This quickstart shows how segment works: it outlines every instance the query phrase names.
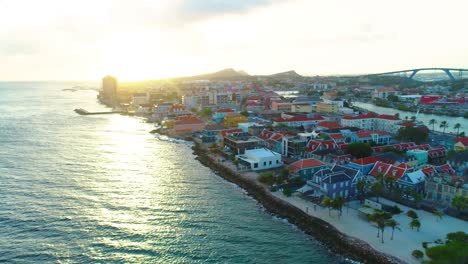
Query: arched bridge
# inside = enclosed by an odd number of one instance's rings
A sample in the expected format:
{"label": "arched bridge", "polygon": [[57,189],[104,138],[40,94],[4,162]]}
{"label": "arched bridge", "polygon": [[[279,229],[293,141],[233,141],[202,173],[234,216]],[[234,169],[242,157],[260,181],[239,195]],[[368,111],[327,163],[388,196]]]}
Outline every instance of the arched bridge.
{"label": "arched bridge", "polygon": [[[397,71],[387,72],[372,74],[365,75],[365,77],[374,76],[393,74],[398,74],[402,73],[409,74],[408,78],[411,79],[419,72],[422,71],[440,71],[444,72],[448,76],[450,80],[454,81],[458,79],[463,79],[463,74],[464,72],[468,72],[468,69],[454,68],[419,68],[415,69],[403,70]],[[455,78],[454,74],[451,72],[457,72],[458,74],[458,78]]]}

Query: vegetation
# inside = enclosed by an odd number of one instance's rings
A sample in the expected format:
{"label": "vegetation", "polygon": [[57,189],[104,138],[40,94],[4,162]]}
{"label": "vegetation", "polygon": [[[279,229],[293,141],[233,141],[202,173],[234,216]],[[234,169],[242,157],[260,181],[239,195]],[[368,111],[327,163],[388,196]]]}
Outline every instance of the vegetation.
{"label": "vegetation", "polygon": [[379,202],[379,198],[383,193],[384,189],[383,184],[379,181],[373,184],[371,188],[371,192],[377,197],[377,202]]}
{"label": "vegetation", "polygon": [[378,231],[377,233],[377,237],[379,237],[380,232],[381,234],[381,243],[384,243],[384,236],[383,236],[385,229],[385,227],[389,226],[389,220],[391,219],[391,215],[388,214],[381,211],[378,211],[374,213],[369,215],[368,216],[368,220],[375,223],[377,226]]}
{"label": "vegetation", "polygon": [[445,244],[432,247],[426,249],[426,254],[430,260],[426,263],[432,264],[455,263],[468,263],[468,234],[460,231],[460,232],[451,233],[447,234],[447,240]]}
{"label": "vegetation", "polygon": [[400,225],[396,220],[392,218],[392,219],[387,220],[387,224],[391,229],[392,227],[392,234],[390,239],[393,240],[394,236],[394,230],[397,229],[401,230],[398,226]]}
{"label": "vegetation", "polygon": [[400,128],[398,132],[397,139],[411,141],[417,143],[415,144],[420,144],[427,141],[428,137],[428,133],[420,129],[412,127],[403,127],[405,128]]}
{"label": "vegetation", "polygon": [[346,148],[346,151],[347,153],[352,155],[357,158],[362,158],[367,157],[371,155],[373,151],[371,147],[368,144],[359,142],[349,144]]}
{"label": "vegetation", "polygon": [[274,174],[271,172],[266,172],[259,174],[257,178],[258,181],[267,185],[271,186],[275,181],[276,180]]}
{"label": "vegetation", "polygon": [[288,197],[290,197],[292,194],[293,193],[291,189],[286,187],[286,188],[283,189],[283,194]]}
{"label": "vegetation", "polygon": [[329,197],[325,196],[322,200],[322,202],[321,202],[323,206],[327,207],[329,211],[329,216],[331,216],[332,201]]}
{"label": "vegetation", "polygon": [[439,127],[443,129],[443,133],[445,134],[445,129],[449,127],[449,126],[447,122],[447,120],[446,122],[445,120],[441,122],[439,126]]}
{"label": "vegetation", "polygon": [[415,219],[419,217],[418,216],[416,212],[412,210],[408,210],[410,211],[407,211],[406,215],[411,218]]}
{"label": "vegetation", "polygon": [[409,225],[411,229],[416,228],[417,230],[418,232],[421,226],[421,222],[416,218],[414,218],[409,224]]}
{"label": "vegetation", "polygon": [[200,116],[206,118],[210,117],[212,115],[212,111],[211,108],[204,108],[200,110],[199,113]]}
{"label": "vegetation", "polygon": [[441,211],[435,210],[437,211],[432,212],[433,215],[437,217],[438,221],[442,220],[443,216],[443,212]]}
{"label": "vegetation", "polygon": [[458,130],[457,131],[457,135],[461,134],[459,132],[459,131],[461,127],[461,124],[460,123],[456,123],[454,126],[454,129]]}
{"label": "vegetation", "polygon": [[241,110],[240,115],[242,115],[246,117],[250,116],[249,115],[249,112],[247,111],[242,111]]}
{"label": "vegetation", "polygon": [[424,253],[420,250],[413,250],[412,252],[412,256],[416,258],[416,259],[420,259],[424,257]]}
{"label": "vegetation", "polygon": [[356,187],[358,191],[358,196],[361,203],[365,202],[364,201],[365,196],[367,188],[367,182],[364,180],[359,180]]}
{"label": "vegetation", "polygon": [[429,122],[429,125],[432,125],[433,129],[431,130],[435,131],[435,125],[437,122],[437,120],[433,119],[432,118]]}
{"label": "vegetation", "polygon": [[346,201],[343,197],[339,196],[336,197],[336,198],[332,200],[331,205],[332,208],[339,211],[339,216],[343,215],[342,214],[342,209],[346,202]]}
{"label": "vegetation", "polygon": [[456,208],[459,212],[465,209],[466,208],[468,208],[468,197],[460,196],[462,195],[456,195],[452,200],[452,204],[451,202],[452,207]]}

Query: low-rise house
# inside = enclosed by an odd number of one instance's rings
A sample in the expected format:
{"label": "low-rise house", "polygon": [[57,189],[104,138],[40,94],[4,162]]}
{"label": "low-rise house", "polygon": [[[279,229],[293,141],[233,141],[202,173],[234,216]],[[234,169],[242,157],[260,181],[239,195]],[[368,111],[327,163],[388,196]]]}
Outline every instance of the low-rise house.
{"label": "low-rise house", "polygon": [[306,129],[309,128],[315,128],[317,123],[324,120],[325,119],[321,116],[320,117],[319,115],[310,117],[304,116],[300,116],[284,117],[274,120],[273,125],[276,126],[283,125],[291,127],[302,127]]}
{"label": "low-rise house", "polygon": [[227,127],[237,127],[239,123],[244,123],[248,122],[248,118],[246,116],[238,114],[234,114],[230,115],[225,115],[224,118],[224,126]]}
{"label": "low-rise house", "polygon": [[361,131],[357,131],[351,135],[351,142],[353,143],[357,142],[366,143],[373,141],[372,132],[367,130],[359,130]]}
{"label": "low-rise house", "polygon": [[380,159],[374,156],[369,156],[371,157],[367,157],[354,160],[348,163],[347,166],[360,171],[363,175],[367,175],[372,169],[374,166],[376,162],[380,161]]}
{"label": "low-rise house", "polygon": [[174,126],[172,133],[177,135],[182,134],[187,134],[202,130],[205,128],[206,124],[205,122],[196,117],[192,116],[178,116],[175,121]]}
{"label": "low-rise house", "polygon": [[420,193],[424,192],[425,182],[426,178],[425,173],[421,170],[417,170],[417,171],[405,173],[398,181],[398,183],[401,189],[406,189],[406,187],[410,188],[413,191]]}
{"label": "low-rise house", "polygon": [[220,123],[221,123],[224,121],[224,117],[228,115],[231,115],[235,113],[236,112],[232,109],[226,108],[222,108],[224,109],[219,109],[215,110],[212,114],[212,118],[215,122]]}
{"label": "low-rise house", "polygon": [[425,198],[426,200],[441,204],[447,206],[451,204],[453,198],[460,195],[464,197],[468,197],[468,190],[465,183],[461,177],[454,176],[444,173],[438,173],[436,172],[427,177],[425,184],[425,188],[426,194]]}
{"label": "low-rise house", "polygon": [[318,171],[327,168],[325,164],[317,159],[310,158],[308,159],[302,159],[291,164],[286,168],[290,171],[291,176],[296,177],[300,177],[305,180],[311,180],[314,174]]}
{"label": "low-rise house", "polygon": [[238,160],[241,165],[245,166],[254,171],[258,170],[262,170],[275,168],[279,167],[283,165],[282,160],[280,154],[265,148],[261,148],[257,149],[251,149],[245,150],[244,154],[236,155],[236,159]]}
{"label": "low-rise house", "polygon": [[356,182],[360,179],[361,175],[359,171],[346,167],[339,165],[335,165],[330,169],[326,169],[320,170],[314,174],[312,180],[307,181],[307,185],[309,185],[313,190],[313,195],[320,197],[327,196],[334,199],[338,196],[340,196],[346,199],[350,199],[356,195]]}
{"label": "low-rise house", "polygon": [[457,153],[453,155],[448,158],[448,164],[451,165],[458,175],[464,176],[468,176],[468,151],[464,151],[464,152]]}
{"label": "low-rise house", "polygon": [[286,132],[276,132],[265,129],[263,129],[263,131],[257,137],[265,141],[265,145],[270,149],[276,152],[281,153],[282,151],[282,142],[283,136]]}
{"label": "low-rise house", "polygon": [[454,145],[454,150],[457,151],[461,151],[468,150],[468,137],[459,137],[454,139],[455,144]]}
{"label": "low-rise house", "polygon": [[409,150],[406,152],[407,156],[411,156],[415,158],[417,161],[417,165],[422,165],[427,164],[427,163],[429,160],[429,155],[427,150],[415,149],[411,149],[413,150]]}
{"label": "low-rise house", "polygon": [[441,148],[435,148],[428,151],[429,162],[438,164],[447,162],[446,161],[447,155],[447,150],[443,147],[439,147]]}
{"label": "low-rise house", "polygon": [[225,147],[229,148],[233,153],[238,154],[244,154],[246,150],[254,149],[259,147],[262,146],[261,142],[262,142],[259,138],[255,137],[248,133],[244,132],[231,132],[226,134],[224,137],[223,143]]}

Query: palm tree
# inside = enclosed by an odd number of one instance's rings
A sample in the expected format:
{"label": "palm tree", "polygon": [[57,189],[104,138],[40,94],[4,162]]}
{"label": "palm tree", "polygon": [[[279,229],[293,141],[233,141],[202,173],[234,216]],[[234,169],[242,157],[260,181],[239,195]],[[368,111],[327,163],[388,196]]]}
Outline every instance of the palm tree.
{"label": "palm tree", "polygon": [[437,211],[439,210],[435,211],[434,210],[433,215],[437,217],[438,221],[442,220],[443,214],[443,212],[441,211]]}
{"label": "palm tree", "polygon": [[339,218],[342,214],[342,208],[346,202],[346,201],[343,197],[339,196],[337,196],[331,203],[332,208],[339,211]]}
{"label": "palm tree", "polygon": [[391,227],[392,229],[392,230],[391,240],[393,240],[394,234],[394,230],[397,229],[401,230],[398,226],[400,225],[396,220],[392,218],[392,219],[387,220],[387,226]]}
{"label": "palm tree", "polygon": [[365,191],[367,186],[367,182],[364,180],[359,180],[356,187],[359,193],[359,198],[361,203],[363,203],[365,195]]}
{"label": "palm tree", "polygon": [[437,122],[437,120],[433,119],[432,119],[428,122],[430,123],[428,124],[433,126],[433,131],[435,131],[435,125]]}
{"label": "palm tree", "polygon": [[331,216],[331,208],[332,200],[330,198],[326,196],[326,197],[323,198],[322,203],[325,207],[328,207],[329,211],[329,216]]}
{"label": "palm tree", "polygon": [[443,129],[443,133],[445,134],[445,129],[449,126],[447,122],[448,121],[442,121],[439,126],[439,127]]}
{"label": "palm tree", "polygon": [[458,130],[457,131],[457,135],[459,135],[459,131],[461,127],[461,124],[460,123],[456,123],[454,126],[454,129]]}
{"label": "palm tree", "polygon": [[398,118],[400,117],[400,114],[399,113],[395,113],[394,116]]}
{"label": "palm tree", "polygon": [[420,221],[416,218],[414,218],[409,224],[411,228],[411,229],[416,228],[418,232],[419,230],[421,225]]}
{"label": "palm tree", "polygon": [[393,189],[393,187],[396,181],[395,182],[395,178],[391,177],[387,177],[385,178],[386,188],[387,188],[389,193],[392,193]]}

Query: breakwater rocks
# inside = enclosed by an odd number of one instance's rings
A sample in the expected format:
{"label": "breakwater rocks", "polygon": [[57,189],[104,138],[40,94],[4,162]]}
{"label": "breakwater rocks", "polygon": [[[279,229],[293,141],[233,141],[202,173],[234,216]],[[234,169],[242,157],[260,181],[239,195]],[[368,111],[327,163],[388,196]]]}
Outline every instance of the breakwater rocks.
{"label": "breakwater rocks", "polygon": [[228,168],[220,164],[208,155],[207,150],[203,149],[198,143],[193,148],[195,154],[201,163],[215,171],[225,179],[236,184],[244,189],[270,212],[280,217],[288,219],[290,223],[295,225],[308,234],[312,236],[334,252],[348,258],[357,260],[363,263],[381,263],[385,264],[396,263],[405,263],[396,258],[377,251],[363,241],[358,239],[347,236],[328,223],[318,218],[309,215],[287,202],[276,197],[265,187],[253,179],[247,178]]}

